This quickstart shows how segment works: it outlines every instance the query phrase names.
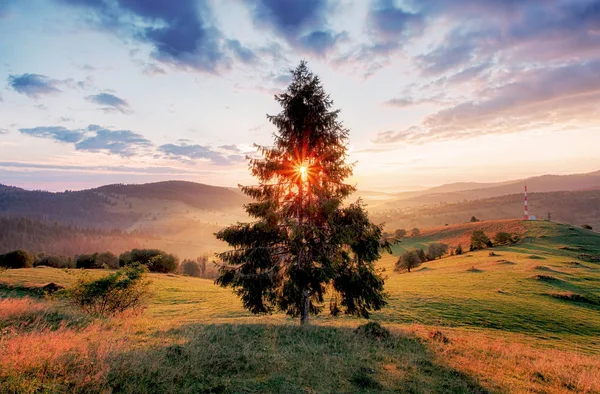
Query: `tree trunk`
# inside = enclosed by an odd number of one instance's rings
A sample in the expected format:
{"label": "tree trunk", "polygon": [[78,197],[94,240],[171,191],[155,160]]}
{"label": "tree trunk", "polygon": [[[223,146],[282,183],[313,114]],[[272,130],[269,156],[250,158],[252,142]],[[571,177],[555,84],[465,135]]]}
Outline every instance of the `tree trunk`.
{"label": "tree trunk", "polygon": [[302,293],[301,304],[301,314],[300,319],[301,325],[308,325],[309,323],[309,295],[308,290],[304,289]]}

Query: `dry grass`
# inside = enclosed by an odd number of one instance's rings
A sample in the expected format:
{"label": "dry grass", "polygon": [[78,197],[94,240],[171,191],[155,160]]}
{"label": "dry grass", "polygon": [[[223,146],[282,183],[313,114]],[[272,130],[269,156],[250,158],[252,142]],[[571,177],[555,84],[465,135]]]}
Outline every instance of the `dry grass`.
{"label": "dry grass", "polygon": [[[430,339],[432,348],[441,360],[460,371],[476,378],[489,390],[514,393],[535,392],[551,394],[568,393],[600,393],[600,357],[589,356],[574,352],[535,348],[521,341],[495,338],[474,332],[466,333],[454,330],[451,334],[444,330],[444,334],[449,340],[445,343]],[[431,332],[426,326],[413,326],[409,331],[423,338],[429,337]]]}

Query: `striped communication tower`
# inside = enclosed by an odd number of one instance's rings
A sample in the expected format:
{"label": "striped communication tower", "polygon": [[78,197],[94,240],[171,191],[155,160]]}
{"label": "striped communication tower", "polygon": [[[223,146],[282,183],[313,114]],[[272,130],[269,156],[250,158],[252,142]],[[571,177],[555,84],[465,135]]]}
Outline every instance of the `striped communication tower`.
{"label": "striped communication tower", "polygon": [[528,207],[527,187],[527,186],[525,183],[524,194],[524,220],[529,220]]}

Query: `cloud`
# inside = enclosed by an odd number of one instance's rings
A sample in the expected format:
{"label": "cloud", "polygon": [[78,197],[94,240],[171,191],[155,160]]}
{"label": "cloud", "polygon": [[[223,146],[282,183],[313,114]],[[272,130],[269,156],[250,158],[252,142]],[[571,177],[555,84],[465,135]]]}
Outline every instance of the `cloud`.
{"label": "cloud", "polygon": [[9,130],[4,128],[0,128],[0,135],[9,133]]}
{"label": "cloud", "polygon": [[387,131],[378,133],[372,141],[380,144],[401,142],[414,143],[469,138],[481,135],[510,133],[528,130],[542,129],[552,130],[557,128],[590,126],[595,124],[600,113],[600,109],[597,104],[600,100],[600,59],[579,64],[575,63],[551,68],[547,67],[528,70],[514,75],[511,81],[499,86],[486,88],[478,93],[476,99],[463,101],[426,117],[420,125],[397,131]]}
{"label": "cloud", "polygon": [[104,151],[126,157],[133,156],[138,153],[140,148],[152,147],[152,143],[140,134],[127,130],[111,130],[103,128],[97,128],[97,126],[92,129],[97,133],[82,140],[75,145],[76,150],[93,151],[91,152]]}
{"label": "cloud", "polygon": [[100,94],[92,95],[86,97],[87,100],[96,104],[104,106],[103,111],[118,111],[124,113],[130,113],[130,108],[128,102],[112,94],[106,93],[98,93]]}
{"label": "cloud", "polygon": [[180,143],[182,144],[167,144],[159,146],[157,149],[168,157],[181,160],[195,160],[199,159],[203,160],[207,160],[216,165],[228,165],[241,162],[245,159],[240,155],[228,155],[214,150],[209,147],[195,144]]}
{"label": "cloud", "polygon": [[102,151],[127,157],[132,156],[138,153],[140,149],[151,147],[152,143],[140,134],[127,130],[112,130],[96,125],[89,125],[87,128],[71,130],[61,126],[26,128],[18,129],[23,134],[41,138],[46,138],[73,145],[76,150],[93,152]]}
{"label": "cloud", "polygon": [[38,98],[43,95],[46,95],[60,93],[61,91],[57,86],[60,82],[43,75],[26,73],[19,75],[9,75],[8,79],[10,87],[19,93],[24,94],[31,98]]}
{"label": "cloud", "polygon": [[117,35],[132,34],[134,39],[152,46],[152,57],[160,62],[183,68],[215,73],[220,66],[228,67],[233,55],[245,62],[253,59],[252,51],[234,40],[225,40],[220,30],[216,26],[207,0],[149,1],[127,0],[59,0],[64,3],[85,8],[93,12],[94,16],[91,20],[105,30]]}
{"label": "cloud", "polygon": [[369,49],[376,52],[388,52],[393,49],[399,48],[404,40],[410,37],[422,34],[424,23],[423,16],[396,6],[394,0],[376,0],[372,2],[367,18],[367,23],[370,34],[374,41],[374,43]]}
{"label": "cloud", "polygon": [[90,171],[114,173],[132,173],[155,174],[193,174],[197,172],[194,170],[188,170],[171,167],[154,166],[146,167],[116,166],[91,166],[69,165],[38,163],[18,162],[0,162],[0,167],[20,168],[31,169],[53,170],[68,171]]}
{"label": "cloud", "polygon": [[69,143],[76,143],[82,140],[84,136],[84,131],[80,130],[69,130],[64,127],[60,126],[55,126],[47,127],[41,126],[43,127],[27,128],[22,128],[18,130],[23,134],[29,135],[35,137],[52,139],[60,142]]}
{"label": "cloud", "polygon": [[289,0],[285,1],[275,0],[245,0],[246,5],[250,8],[255,25],[268,28],[283,36],[290,45],[299,50],[319,55],[324,55],[329,51],[340,41],[347,37],[347,32],[335,32],[329,27],[328,20],[332,12],[333,6],[326,0]]}
{"label": "cloud", "polygon": [[564,1],[537,1],[533,0],[513,1],[491,1],[458,0],[451,2],[436,0],[424,0],[417,2],[413,0],[413,5],[431,27],[443,21],[449,24],[451,28],[439,44],[419,58],[421,67],[426,74],[439,74],[457,68],[465,68],[473,62],[484,63],[493,61],[516,62],[572,61],[597,55],[600,48],[600,2],[596,0]]}

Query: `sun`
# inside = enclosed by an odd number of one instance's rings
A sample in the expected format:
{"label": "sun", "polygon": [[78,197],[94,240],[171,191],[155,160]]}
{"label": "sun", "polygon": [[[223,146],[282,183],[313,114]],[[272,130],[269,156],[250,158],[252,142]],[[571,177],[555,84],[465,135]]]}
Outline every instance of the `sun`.
{"label": "sun", "polygon": [[306,178],[308,174],[308,168],[306,165],[302,165],[298,168],[298,172],[299,172],[302,179],[306,179]]}

